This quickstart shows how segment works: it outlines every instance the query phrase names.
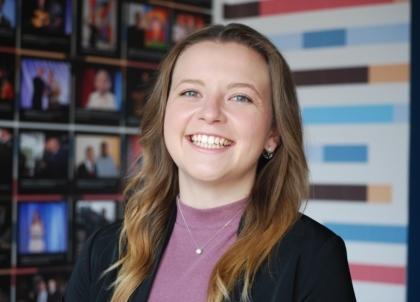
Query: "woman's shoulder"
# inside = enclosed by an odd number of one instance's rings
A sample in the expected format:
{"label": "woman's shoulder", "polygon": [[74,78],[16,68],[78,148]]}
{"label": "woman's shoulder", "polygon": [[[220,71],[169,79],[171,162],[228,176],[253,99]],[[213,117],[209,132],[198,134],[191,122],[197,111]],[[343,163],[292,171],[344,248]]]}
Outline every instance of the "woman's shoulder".
{"label": "woman's shoulder", "polygon": [[280,249],[283,255],[289,253],[293,255],[304,255],[310,258],[314,257],[322,252],[322,254],[336,253],[337,252],[346,254],[344,241],[335,233],[320,223],[309,217],[303,214],[286,233],[280,243]]}

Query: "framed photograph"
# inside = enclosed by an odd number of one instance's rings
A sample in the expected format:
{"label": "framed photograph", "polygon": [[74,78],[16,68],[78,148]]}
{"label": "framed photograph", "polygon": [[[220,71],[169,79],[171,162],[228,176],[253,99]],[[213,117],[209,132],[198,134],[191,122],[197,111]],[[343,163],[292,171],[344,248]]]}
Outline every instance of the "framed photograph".
{"label": "framed photograph", "polygon": [[8,54],[4,53],[0,53],[0,119],[12,120],[14,117],[15,90],[15,67],[16,59],[15,55]]}
{"label": "framed photograph", "polygon": [[12,236],[12,200],[7,201],[0,201],[0,268],[6,269],[11,267],[11,258]]}
{"label": "framed photograph", "polygon": [[0,128],[0,168],[1,166],[0,173],[0,196],[11,196],[12,192],[13,170],[13,129],[5,128]]}
{"label": "framed photograph", "polygon": [[199,14],[183,11],[179,11],[175,10],[173,14],[173,21],[171,37],[171,41],[173,45],[177,43],[204,26],[209,24],[211,19],[209,15]]}
{"label": "framed photograph", "polygon": [[70,52],[70,42],[72,31],[72,0],[26,0],[22,2],[22,28],[21,43],[23,48],[33,48],[51,51]]}
{"label": "framed photograph", "polygon": [[115,194],[120,192],[121,166],[121,140],[119,136],[115,135],[93,134],[77,133],[75,136],[75,149],[74,153],[75,161],[74,165],[75,169],[75,179],[74,183],[76,192],[87,194]]}
{"label": "framed photograph", "polygon": [[71,98],[71,63],[64,61],[49,60],[33,58],[22,58],[21,63],[21,88],[20,111],[20,119],[27,121],[36,121],[65,123],[69,123],[69,109]]}
{"label": "framed photograph", "polygon": [[122,78],[121,69],[113,66],[88,65],[75,70],[76,78],[76,102],[75,119],[76,123],[90,124],[119,125],[121,117],[122,97]]}
{"label": "framed photograph", "polygon": [[163,7],[141,3],[132,0],[127,2],[126,14],[127,26],[127,58],[134,59],[158,62],[161,61],[164,55],[170,46],[170,19],[169,10]]}
{"label": "framed photograph", "polygon": [[0,46],[7,46],[11,47],[15,46],[16,42],[16,14],[17,0],[0,0]]}
{"label": "framed photograph", "polygon": [[119,57],[120,51],[119,43],[120,39],[119,35],[120,29],[119,14],[120,8],[120,1],[114,0],[87,0],[83,1],[79,1],[79,13],[78,36],[78,49],[81,54],[86,54],[106,56]]}
{"label": "framed photograph", "polygon": [[21,129],[19,134],[18,177],[18,190],[19,194],[58,194],[63,195],[67,194],[69,185],[68,176],[69,154],[69,142],[68,133],[59,131],[23,130]]}
{"label": "framed photograph", "polygon": [[85,242],[95,231],[122,218],[123,204],[121,202],[110,200],[78,200],[75,204],[75,226],[74,235],[75,259],[81,252]]}
{"label": "framed photograph", "polygon": [[[61,302],[61,299],[65,292],[70,278],[70,272],[61,270],[62,271],[54,273],[41,269],[36,274],[26,275],[16,275],[16,301],[23,302],[35,302],[39,301],[56,302]],[[45,298],[45,300],[41,299]]]}
{"label": "framed photograph", "polygon": [[69,250],[68,205],[66,201],[23,201],[18,203],[18,236],[17,240],[18,266],[35,266],[65,263],[70,261]]}
{"label": "framed photograph", "polygon": [[151,70],[132,68],[127,68],[126,85],[126,125],[129,126],[140,127],[141,119],[143,115],[143,109],[149,92],[153,85],[155,71]]}

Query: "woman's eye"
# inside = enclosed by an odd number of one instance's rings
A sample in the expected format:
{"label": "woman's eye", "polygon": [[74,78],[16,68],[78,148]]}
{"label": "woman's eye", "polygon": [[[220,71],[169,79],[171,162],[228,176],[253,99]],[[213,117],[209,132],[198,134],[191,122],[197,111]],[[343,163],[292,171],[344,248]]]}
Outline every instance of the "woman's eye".
{"label": "woman's eye", "polygon": [[188,97],[196,97],[198,96],[198,92],[194,91],[186,91],[181,94],[184,95]]}
{"label": "woman's eye", "polygon": [[251,99],[243,95],[236,95],[233,99],[237,101],[238,102],[251,102]]}

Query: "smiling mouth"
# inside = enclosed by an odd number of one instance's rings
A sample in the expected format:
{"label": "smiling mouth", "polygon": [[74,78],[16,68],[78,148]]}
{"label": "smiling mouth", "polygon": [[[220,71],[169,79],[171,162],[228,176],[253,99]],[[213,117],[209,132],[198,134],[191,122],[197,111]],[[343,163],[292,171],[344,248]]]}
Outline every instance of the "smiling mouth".
{"label": "smiling mouth", "polygon": [[203,135],[205,134],[195,134],[190,136],[190,139],[192,143],[198,146],[203,148],[214,149],[226,148],[232,144],[232,141],[222,137]]}

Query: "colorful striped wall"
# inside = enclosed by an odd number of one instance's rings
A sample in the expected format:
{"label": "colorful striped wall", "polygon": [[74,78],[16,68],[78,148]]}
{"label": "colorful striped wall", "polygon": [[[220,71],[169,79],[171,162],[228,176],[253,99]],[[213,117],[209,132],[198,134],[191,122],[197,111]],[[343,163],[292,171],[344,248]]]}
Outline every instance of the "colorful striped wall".
{"label": "colorful striped wall", "polygon": [[411,5],[410,1],[384,0],[325,0],[321,1],[299,0],[295,1],[269,0],[254,1],[246,0],[215,0],[213,8],[214,23],[240,22],[248,25],[263,33],[273,42],[286,58],[294,74],[301,106],[305,132],[305,148],[311,172],[311,197],[305,213],[330,228],[345,240],[352,277],[358,301],[406,301],[408,233],[408,195],[410,112],[410,13]]}

